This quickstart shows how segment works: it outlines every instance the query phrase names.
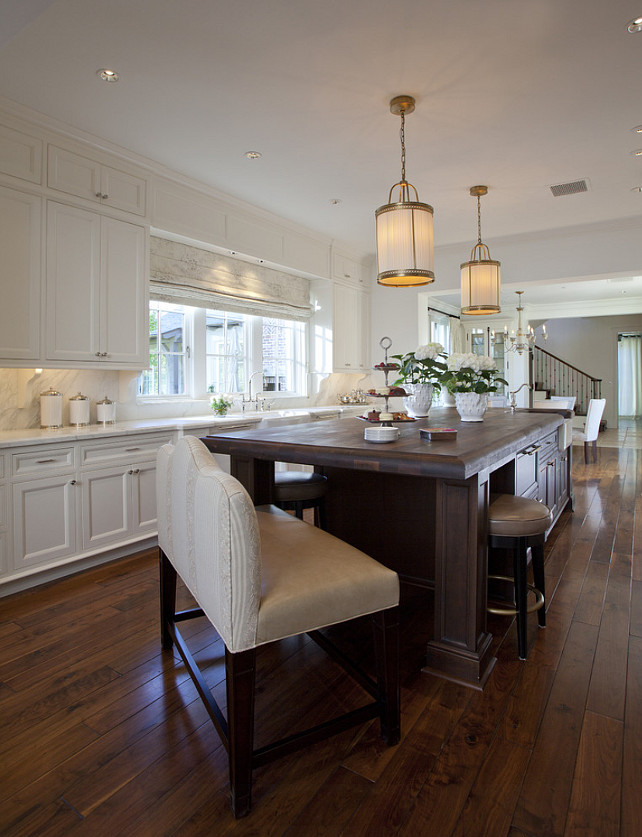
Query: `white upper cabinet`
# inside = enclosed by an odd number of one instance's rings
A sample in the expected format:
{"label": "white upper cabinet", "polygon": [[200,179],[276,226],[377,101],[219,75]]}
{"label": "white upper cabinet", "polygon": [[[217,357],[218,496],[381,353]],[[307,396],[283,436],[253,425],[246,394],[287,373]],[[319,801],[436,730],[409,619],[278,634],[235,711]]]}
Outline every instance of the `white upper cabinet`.
{"label": "white upper cabinet", "polygon": [[75,207],[49,201],[47,212],[47,272],[46,287],[47,335],[46,358],[50,361],[97,362],[116,368],[143,367],[148,363],[147,312],[147,289],[146,285],[148,236],[145,227],[107,217]]}
{"label": "white upper cabinet", "polygon": [[369,313],[370,295],[355,287],[335,282],[333,290],[333,372],[365,372],[369,370]]}
{"label": "white upper cabinet", "polygon": [[42,140],[4,125],[0,125],[0,173],[36,184],[40,184],[42,177]]}
{"label": "white upper cabinet", "polygon": [[42,198],[8,188],[0,187],[0,294],[0,361],[36,361],[39,356],[41,277],[41,230]]}
{"label": "white upper cabinet", "polygon": [[47,185],[52,189],[126,212],[142,216],[146,215],[146,206],[147,184],[145,179],[124,171],[105,165],[100,162],[50,144],[48,150]]}
{"label": "white upper cabinet", "polygon": [[364,287],[366,284],[361,265],[358,261],[346,255],[333,250],[332,257],[332,277],[343,283],[348,283]]}

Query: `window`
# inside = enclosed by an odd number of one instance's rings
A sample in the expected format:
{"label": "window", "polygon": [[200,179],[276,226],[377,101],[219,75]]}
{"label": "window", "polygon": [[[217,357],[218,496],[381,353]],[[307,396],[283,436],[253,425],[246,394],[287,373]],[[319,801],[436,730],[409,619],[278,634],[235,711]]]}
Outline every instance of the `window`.
{"label": "window", "polygon": [[226,393],[243,392],[245,388],[246,342],[244,316],[207,309],[206,314],[206,375],[208,391]]}
{"label": "window", "polygon": [[168,303],[152,301],[149,307],[149,334],[150,368],[142,372],[139,385],[139,394],[144,395],[183,395],[186,391],[186,362],[185,317],[183,306]]}
{"label": "window", "polygon": [[251,375],[253,393],[277,394],[294,396],[307,394],[307,331],[305,323],[173,304],[154,301],[150,303],[150,369],[143,372],[139,380],[139,394],[143,396],[177,396],[203,398],[209,393],[241,394],[247,392]]}

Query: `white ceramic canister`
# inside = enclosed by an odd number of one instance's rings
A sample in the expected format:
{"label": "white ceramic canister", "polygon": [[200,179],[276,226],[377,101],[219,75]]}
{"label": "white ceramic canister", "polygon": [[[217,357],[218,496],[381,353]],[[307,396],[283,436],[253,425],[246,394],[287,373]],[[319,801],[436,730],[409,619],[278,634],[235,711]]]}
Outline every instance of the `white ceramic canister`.
{"label": "white ceramic canister", "polygon": [[97,402],[97,422],[104,424],[115,424],[115,402],[111,401],[106,395],[103,400]]}
{"label": "white ceramic canister", "polygon": [[77,427],[89,425],[90,421],[90,400],[88,396],[83,395],[79,392],[76,396],[70,397],[69,402],[69,424]]}
{"label": "white ceramic canister", "polygon": [[62,427],[62,394],[51,388],[47,391],[40,394],[40,427],[43,429],[54,429]]}

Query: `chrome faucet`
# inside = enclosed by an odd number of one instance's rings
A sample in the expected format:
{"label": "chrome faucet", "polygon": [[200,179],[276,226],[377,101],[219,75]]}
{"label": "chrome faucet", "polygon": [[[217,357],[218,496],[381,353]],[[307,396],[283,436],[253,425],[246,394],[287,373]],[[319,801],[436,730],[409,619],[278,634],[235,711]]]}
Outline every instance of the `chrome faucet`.
{"label": "chrome faucet", "polygon": [[533,387],[528,383],[524,382],[519,388],[514,391],[510,392],[511,399],[510,406],[510,410],[513,414],[517,408],[516,400],[515,396],[526,386],[530,391]]}
{"label": "chrome faucet", "polygon": [[245,404],[250,404],[254,402],[256,406],[256,409],[258,409],[258,394],[253,400],[252,395],[252,380],[254,376],[263,374],[262,370],[258,370],[251,373],[248,382],[248,390],[249,396],[247,400],[246,400],[244,392],[242,398],[242,409],[244,413],[245,408]]}

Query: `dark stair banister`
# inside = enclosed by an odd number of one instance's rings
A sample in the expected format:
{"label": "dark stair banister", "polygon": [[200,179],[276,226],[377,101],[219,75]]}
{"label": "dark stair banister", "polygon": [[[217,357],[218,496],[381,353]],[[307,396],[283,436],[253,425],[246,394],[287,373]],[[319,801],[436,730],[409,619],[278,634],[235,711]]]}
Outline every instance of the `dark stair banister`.
{"label": "dark stair banister", "polygon": [[538,346],[534,346],[531,356],[530,371],[530,383],[533,389],[537,384],[541,384],[541,388],[547,390],[551,393],[560,396],[576,397],[575,412],[585,416],[588,408],[588,402],[592,399],[601,397],[601,386],[602,380],[586,373],[548,351]]}

